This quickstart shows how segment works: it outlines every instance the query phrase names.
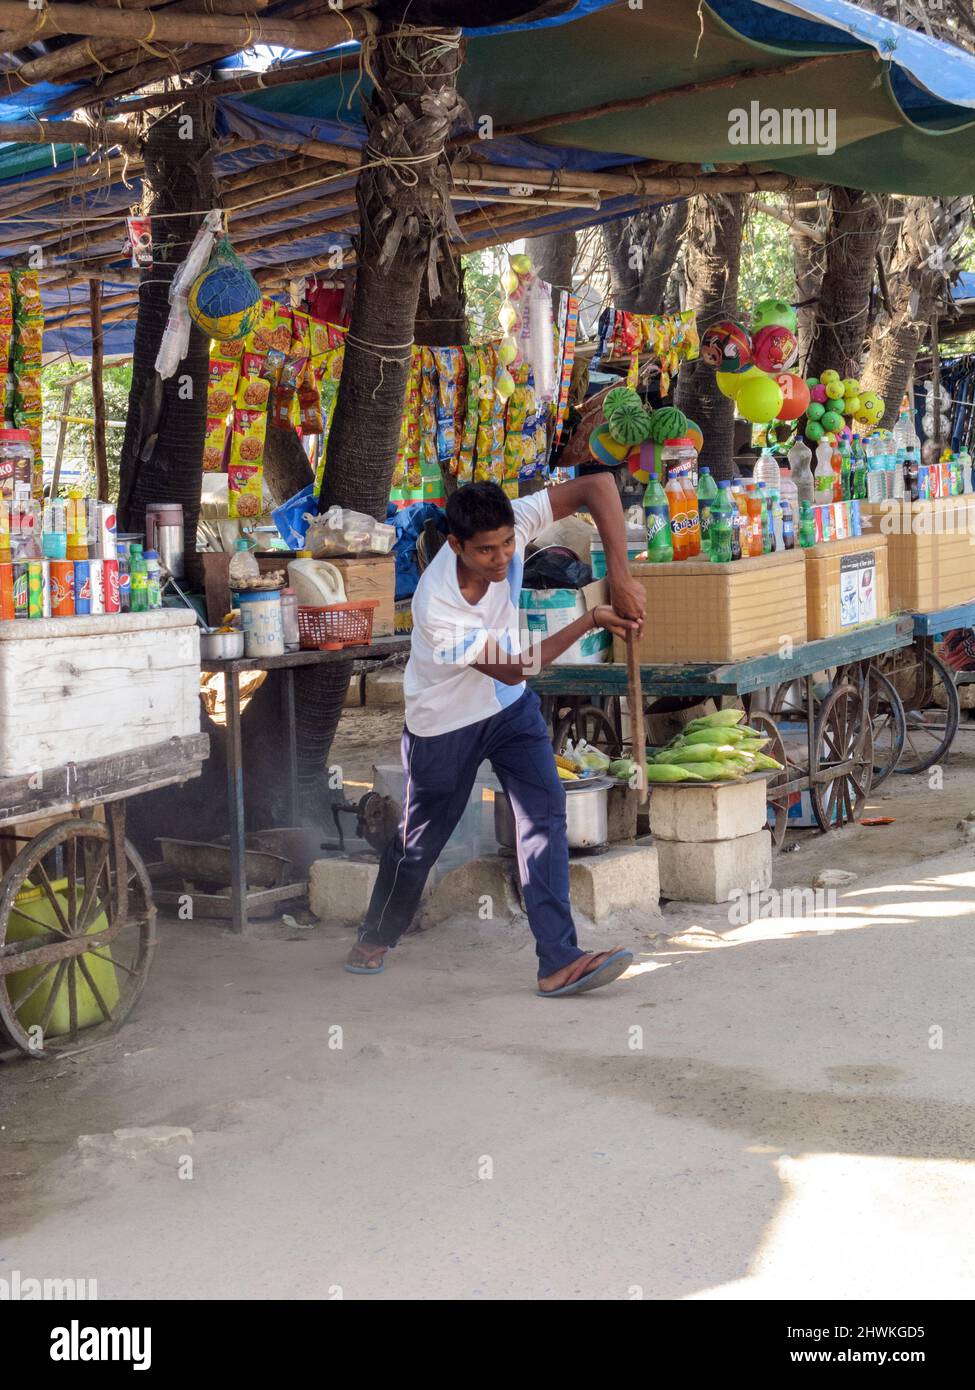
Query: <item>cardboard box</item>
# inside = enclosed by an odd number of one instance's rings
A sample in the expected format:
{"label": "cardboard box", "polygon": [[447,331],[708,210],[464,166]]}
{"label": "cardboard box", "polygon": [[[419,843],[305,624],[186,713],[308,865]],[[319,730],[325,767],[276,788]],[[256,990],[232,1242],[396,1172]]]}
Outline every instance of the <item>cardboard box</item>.
{"label": "cardboard box", "polygon": [[830,541],[803,550],[806,566],[807,640],[814,640],[840,634],[889,615],[888,562],[886,538],[877,534]]}
{"label": "cardboard box", "polygon": [[[630,572],[645,585],[648,618],[637,646],[641,663],[704,662],[732,661],[777,651],[786,638],[796,645],[806,641],[806,569],[802,551],[793,549],[722,565],[697,560],[669,563],[634,562]],[[625,644],[618,638],[614,644],[614,660],[625,661]]]}
{"label": "cardboard box", "polygon": [[379,599],[379,605],[374,612],[372,636],[391,636],[395,630],[395,558],[391,555],[343,558],[328,558],[342,576],[348,603],[368,599]]}
{"label": "cardboard box", "polygon": [[919,502],[897,502],[861,503],[861,515],[865,536],[882,535],[887,540],[890,602],[893,611],[930,612],[975,599],[975,494]]}

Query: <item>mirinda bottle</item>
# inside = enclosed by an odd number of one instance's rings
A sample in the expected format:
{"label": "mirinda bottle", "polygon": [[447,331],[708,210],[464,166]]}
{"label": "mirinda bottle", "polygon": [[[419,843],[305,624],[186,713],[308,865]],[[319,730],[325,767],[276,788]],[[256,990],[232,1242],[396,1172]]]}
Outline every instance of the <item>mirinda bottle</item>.
{"label": "mirinda bottle", "polygon": [[691,476],[688,472],[681,479],[685,495],[685,513],[687,524],[687,552],[688,558],[695,558],[701,555],[701,534],[699,510],[699,504],[695,487],[691,480]]}
{"label": "mirinda bottle", "polygon": [[685,560],[688,556],[688,538],[687,497],[681,480],[676,474],[670,473],[665,489],[669,505],[674,561]]}
{"label": "mirinda bottle", "polygon": [[757,487],[754,483],[749,483],[746,492],[746,501],[748,517],[748,543],[747,554],[752,557],[763,555],[764,547],[762,521],[762,500]]}

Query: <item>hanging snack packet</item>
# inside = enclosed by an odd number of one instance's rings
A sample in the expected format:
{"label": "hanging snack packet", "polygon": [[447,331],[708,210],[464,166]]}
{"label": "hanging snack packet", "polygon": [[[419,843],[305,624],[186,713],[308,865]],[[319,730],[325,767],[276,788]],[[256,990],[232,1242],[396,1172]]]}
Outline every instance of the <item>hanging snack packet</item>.
{"label": "hanging snack packet", "polygon": [[14,311],[14,320],[19,324],[35,322],[43,323],[43,310],[38,277],[36,270],[14,270],[12,276]]}
{"label": "hanging snack packet", "polygon": [[234,409],[233,430],[231,441],[230,464],[255,464],[263,461],[267,424],[267,416],[264,411],[239,409]]}
{"label": "hanging snack packet", "polygon": [[209,355],[210,359],[216,359],[228,361],[240,361],[245,349],[245,338],[239,338],[231,340],[211,340]]}
{"label": "hanging snack packet", "polygon": [[320,393],[316,385],[307,381],[298,389],[298,402],[300,414],[299,426],[303,436],[322,434],[324,429]]}
{"label": "hanging snack packet", "polygon": [[438,470],[437,407],[437,386],[433,350],[424,346],[421,350],[421,471],[431,475]]}
{"label": "hanging snack packet", "polygon": [[228,426],[225,416],[207,418],[203,455],[203,472],[219,472],[224,470],[225,448],[228,431]]}
{"label": "hanging snack packet", "polygon": [[251,465],[231,464],[228,470],[228,514],[231,519],[253,519],[260,516],[262,509],[263,487],[263,465]]}
{"label": "hanging snack packet", "polygon": [[290,346],[290,355],[302,357],[306,359],[310,357],[312,352],[312,339],[309,315],[302,311],[292,310],[292,338]]}
{"label": "hanging snack packet", "polygon": [[462,351],[465,365],[464,416],[456,475],[460,483],[472,482],[474,473],[474,458],[479,420],[479,398],[480,368],[476,348],[464,347]]}
{"label": "hanging snack packet", "polygon": [[437,442],[437,458],[443,473],[456,474],[458,459],[458,439],[456,427],[459,365],[463,360],[460,348],[436,348],[432,350],[437,384],[437,396],[435,404]]}
{"label": "hanging snack packet", "polygon": [[211,358],[209,362],[209,375],[207,397],[207,417],[226,416],[232,406],[240,372],[241,362],[219,358]]}
{"label": "hanging snack packet", "polygon": [[235,397],[235,405],[241,409],[257,410],[266,408],[271,388],[270,382],[263,374],[265,359],[258,354],[248,352],[243,355],[241,366],[241,374]]}
{"label": "hanging snack packet", "polygon": [[268,346],[275,348],[287,354],[291,351],[293,332],[293,314],[291,308],[275,302],[269,337]]}

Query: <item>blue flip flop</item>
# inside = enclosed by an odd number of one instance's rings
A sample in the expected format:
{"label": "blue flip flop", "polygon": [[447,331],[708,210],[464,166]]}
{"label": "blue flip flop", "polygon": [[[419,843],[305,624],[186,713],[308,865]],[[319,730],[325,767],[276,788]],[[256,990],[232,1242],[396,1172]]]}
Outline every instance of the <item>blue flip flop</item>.
{"label": "blue flip flop", "polygon": [[590,990],[612,982],[625,972],[633,962],[633,953],[623,948],[611,954],[597,969],[582,976],[576,981],[553,991],[535,991],[539,996],[545,998],[560,997]]}
{"label": "blue flip flop", "polygon": [[378,967],[358,966],[346,962],[343,967],[346,972],[361,975],[377,975],[385,970],[385,964],[382,958]]}

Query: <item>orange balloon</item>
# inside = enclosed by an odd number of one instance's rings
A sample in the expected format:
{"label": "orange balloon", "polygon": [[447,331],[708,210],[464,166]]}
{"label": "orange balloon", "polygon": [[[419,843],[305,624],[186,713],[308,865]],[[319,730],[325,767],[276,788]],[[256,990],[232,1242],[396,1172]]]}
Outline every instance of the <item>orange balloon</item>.
{"label": "orange balloon", "polygon": [[773,378],[783,393],[783,404],[777,416],[780,420],[791,421],[799,418],[807,410],[810,403],[810,390],[804,379],[792,372],[782,372]]}

